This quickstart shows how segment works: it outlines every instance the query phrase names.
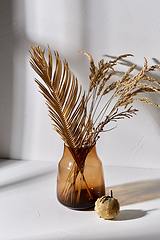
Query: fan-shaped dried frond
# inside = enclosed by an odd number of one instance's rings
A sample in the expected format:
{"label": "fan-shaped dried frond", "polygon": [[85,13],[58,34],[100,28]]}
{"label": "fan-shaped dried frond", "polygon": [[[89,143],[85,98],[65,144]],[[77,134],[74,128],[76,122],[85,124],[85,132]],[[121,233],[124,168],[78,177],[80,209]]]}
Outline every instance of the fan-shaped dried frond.
{"label": "fan-shaped dried frond", "polygon": [[43,80],[43,84],[36,79],[36,83],[38,84],[42,94],[45,98],[49,111],[49,115],[54,122],[53,127],[58,133],[66,144],[73,148],[78,147],[81,141],[79,140],[83,139],[82,132],[85,125],[86,114],[85,99],[85,94],[81,95],[81,86],[79,90],[77,80],[74,75],[70,70],[66,61],[62,63],[57,52],[55,52],[55,56],[56,64],[54,73],[52,78],[52,55],[48,46],[49,58],[48,65],[44,57],[44,53],[39,46],[35,46],[35,48],[32,47],[32,54],[30,51],[31,60],[30,58],[30,63],[32,67],[35,71],[41,78]]}

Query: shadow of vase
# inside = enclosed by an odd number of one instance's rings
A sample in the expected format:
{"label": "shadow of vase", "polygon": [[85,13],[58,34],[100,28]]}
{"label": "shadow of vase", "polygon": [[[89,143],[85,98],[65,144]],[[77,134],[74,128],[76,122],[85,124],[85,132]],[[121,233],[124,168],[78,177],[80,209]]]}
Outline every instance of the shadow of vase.
{"label": "shadow of vase", "polygon": [[115,186],[111,186],[106,188],[106,193],[108,193],[110,188],[113,192],[114,193],[114,197],[118,199],[121,207],[126,205],[138,203],[155,199],[160,198],[160,179],[154,179],[156,180],[141,181],[133,183],[124,184]]}

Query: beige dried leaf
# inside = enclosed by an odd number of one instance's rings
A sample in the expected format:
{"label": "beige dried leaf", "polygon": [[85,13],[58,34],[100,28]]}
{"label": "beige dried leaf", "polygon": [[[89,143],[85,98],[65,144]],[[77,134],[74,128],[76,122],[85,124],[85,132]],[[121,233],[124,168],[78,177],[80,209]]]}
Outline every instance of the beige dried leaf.
{"label": "beige dried leaf", "polygon": [[71,147],[74,148],[79,146],[79,139],[83,138],[82,134],[82,130],[85,125],[86,112],[85,101],[85,94],[81,95],[81,89],[82,88],[78,89],[78,84],[77,80],[73,74],[68,67],[68,65],[64,60],[63,67],[61,61],[57,52],[55,52],[56,67],[52,78],[52,58],[51,53],[49,47],[49,64],[45,61],[44,54],[39,46],[35,46],[35,48],[32,47],[32,54],[30,51],[31,60],[30,58],[30,63],[32,67],[37,73],[40,76],[43,83],[37,80],[35,80],[39,87],[43,96],[45,97],[46,101],[49,111],[49,115],[54,122],[54,129],[58,132],[65,143]]}

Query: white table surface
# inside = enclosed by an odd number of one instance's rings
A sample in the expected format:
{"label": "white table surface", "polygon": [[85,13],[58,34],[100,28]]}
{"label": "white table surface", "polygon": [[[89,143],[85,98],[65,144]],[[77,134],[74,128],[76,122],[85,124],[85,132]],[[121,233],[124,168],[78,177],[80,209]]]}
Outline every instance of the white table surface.
{"label": "white table surface", "polygon": [[71,210],[63,206],[57,201],[56,194],[56,187],[57,165],[50,162],[10,160],[0,160],[0,240],[60,240],[77,240],[82,239],[86,240],[90,239],[129,240],[160,240],[160,170],[150,169],[139,169],[133,168],[104,166],[105,180],[107,193],[111,187],[116,198],[118,198],[121,206],[120,212],[114,220],[105,220],[99,218],[94,210],[79,211]]}

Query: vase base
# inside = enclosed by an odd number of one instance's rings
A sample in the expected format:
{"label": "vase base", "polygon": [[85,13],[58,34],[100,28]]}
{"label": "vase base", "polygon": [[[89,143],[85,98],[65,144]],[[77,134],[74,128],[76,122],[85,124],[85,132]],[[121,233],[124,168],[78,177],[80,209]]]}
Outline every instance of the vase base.
{"label": "vase base", "polygon": [[83,210],[87,209],[94,208],[97,198],[102,197],[104,194],[105,196],[105,186],[103,185],[96,188],[93,189],[95,190],[89,189],[91,194],[92,198],[89,197],[88,192],[86,189],[82,189],[81,192],[81,197],[80,197],[78,202],[77,203],[77,198],[78,192],[74,192],[72,195],[72,200],[70,196],[67,200],[62,196],[57,194],[58,201],[63,205],[71,209],[79,210]]}
{"label": "vase base", "polygon": [[63,202],[58,198],[59,203],[63,205],[63,206],[73,210],[81,210],[94,209],[95,203],[91,204],[87,206],[79,206],[75,205],[74,207],[72,204],[72,206],[69,204]]}
{"label": "vase base", "polygon": [[74,210],[83,210],[81,211],[86,210],[90,210],[88,209],[93,210],[95,206],[95,203],[92,204],[88,206],[73,206],[72,204],[72,206],[68,204],[66,204],[63,202],[58,198],[59,203],[68,208]]}

